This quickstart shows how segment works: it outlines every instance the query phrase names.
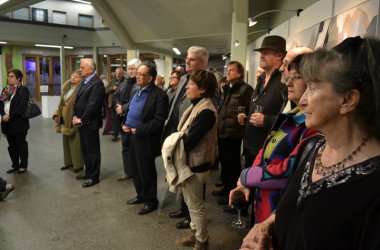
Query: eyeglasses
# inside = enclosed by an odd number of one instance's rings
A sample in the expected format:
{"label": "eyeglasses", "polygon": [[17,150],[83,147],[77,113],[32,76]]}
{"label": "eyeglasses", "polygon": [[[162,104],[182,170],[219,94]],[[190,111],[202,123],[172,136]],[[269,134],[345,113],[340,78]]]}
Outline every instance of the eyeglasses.
{"label": "eyeglasses", "polygon": [[177,79],[180,77],[169,77],[170,80],[178,78]]}
{"label": "eyeglasses", "polygon": [[13,75],[8,75],[7,78],[15,78],[17,76]]}
{"label": "eyeglasses", "polygon": [[291,81],[293,81],[291,82],[297,81],[302,79],[300,75],[296,75],[294,76],[288,76],[285,78],[285,82],[287,83]]}
{"label": "eyeglasses", "polygon": [[146,77],[151,75],[147,74],[138,73],[137,72],[136,77]]}

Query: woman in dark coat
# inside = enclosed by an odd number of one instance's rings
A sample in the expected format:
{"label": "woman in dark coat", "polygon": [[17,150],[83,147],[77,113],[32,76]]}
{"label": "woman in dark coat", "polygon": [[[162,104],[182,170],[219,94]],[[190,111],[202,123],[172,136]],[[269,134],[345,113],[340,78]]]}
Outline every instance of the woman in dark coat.
{"label": "woman in dark coat", "polygon": [[7,173],[17,172],[20,174],[26,172],[28,165],[28,144],[26,140],[27,132],[29,128],[29,120],[22,115],[27,111],[28,102],[30,94],[28,88],[22,85],[23,73],[17,69],[10,69],[7,73],[8,85],[3,90],[0,97],[0,114],[2,118],[2,124],[1,122],[2,131],[6,136],[9,145],[8,150],[12,163],[11,168],[7,170]]}

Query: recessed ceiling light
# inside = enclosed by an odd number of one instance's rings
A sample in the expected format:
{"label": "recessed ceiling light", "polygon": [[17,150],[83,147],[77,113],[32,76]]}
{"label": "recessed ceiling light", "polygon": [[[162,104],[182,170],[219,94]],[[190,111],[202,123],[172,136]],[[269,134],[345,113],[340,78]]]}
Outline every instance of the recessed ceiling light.
{"label": "recessed ceiling light", "polygon": [[[61,48],[61,46],[57,45],[53,45],[39,44],[35,44],[36,47],[41,47],[56,48]],[[72,49],[75,47],[69,46],[64,46],[65,49]]]}
{"label": "recessed ceiling light", "polygon": [[90,1],[78,0],[73,0],[71,1],[82,3],[91,5],[91,2]]}
{"label": "recessed ceiling light", "polygon": [[173,50],[177,55],[181,55],[181,53],[178,48],[174,47]]}

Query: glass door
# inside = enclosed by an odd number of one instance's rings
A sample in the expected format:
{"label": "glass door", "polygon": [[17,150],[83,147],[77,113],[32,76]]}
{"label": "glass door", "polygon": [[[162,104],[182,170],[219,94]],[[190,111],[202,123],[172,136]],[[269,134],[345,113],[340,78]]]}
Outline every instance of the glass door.
{"label": "glass door", "polygon": [[35,56],[24,56],[24,61],[23,59],[24,64],[24,68],[23,72],[25,73],[24,76],[24,83],[28,88],[30,92],[32,97],[37,97],[35,98],[39,99],[39,92],[37,86],[37,73],[36,75],[37,69],[37,57]]}
{"label": "glass door", "polygon": [[52,60],[53,69],[52,78],[52,91],[51,95],[61,96],[61,67],[60,58],[58,57],[53,57]]}
{"label": "glass door", "polygon": [[48,84],[51,82],[50,79],[51,74],[50,73],[50,66],[49,68],[50,58],[48,57],[39,57],[39,70],[40,96],[50,95],[51,89],[52,84]]}

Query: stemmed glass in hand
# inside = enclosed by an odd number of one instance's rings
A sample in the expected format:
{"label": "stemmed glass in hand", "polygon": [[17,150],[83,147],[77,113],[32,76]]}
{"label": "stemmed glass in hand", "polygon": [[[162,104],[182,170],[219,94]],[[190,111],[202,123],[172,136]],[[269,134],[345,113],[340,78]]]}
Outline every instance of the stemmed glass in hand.
{"label": "stemmed glass in hand", "polygon": [[241,210],[247,208],[249,204],[245,199],[245,196],[243,192],[237,191],[233,194],[232,199],[232,207],[238,210],[238,216],[237,220],[233,221],[232,224],[233,227],[238,229],[242,229],[246,227],[246,223],[241,220]]}

